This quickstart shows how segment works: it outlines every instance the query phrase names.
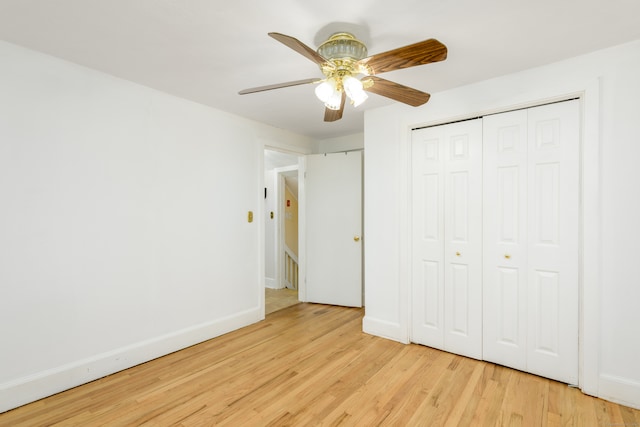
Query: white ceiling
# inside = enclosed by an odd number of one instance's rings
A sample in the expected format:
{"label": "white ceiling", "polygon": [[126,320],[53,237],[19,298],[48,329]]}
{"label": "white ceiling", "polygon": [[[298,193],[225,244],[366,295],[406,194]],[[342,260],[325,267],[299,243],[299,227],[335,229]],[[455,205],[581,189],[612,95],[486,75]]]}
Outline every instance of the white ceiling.
{"label": "white ceiling", "polygon": [[293,36],[314,48],[332,32],[349,29],[368,45],[370,55],[430,38],[437,38],[449,48],[447,61],[384,74],[383,77],[433,94],[451,88],[537,66],[640,38],[640,0],[336,0],[314,1],[292,0],[60,0],[0,0],[0,38],[178,96],[315,138],[325,138],[363,132],[363,109],[388,105],[391,101],[373,94],[358,110],[347,104],[342,121],[323,123],[324,106],[313,95],[313,86],[307,85],[241,96],[236,93],[244,88],[322,76],[315,64],[266,35],[273,31]]}

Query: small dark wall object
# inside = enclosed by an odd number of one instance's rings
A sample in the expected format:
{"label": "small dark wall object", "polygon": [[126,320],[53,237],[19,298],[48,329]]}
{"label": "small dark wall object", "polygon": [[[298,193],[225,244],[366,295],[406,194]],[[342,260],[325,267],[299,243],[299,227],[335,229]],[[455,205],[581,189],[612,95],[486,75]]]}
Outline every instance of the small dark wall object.
{"label": "small dark wall object", "polygon": [[265,186],[264,191],[264,197],[266,200],[267,196],[267,189]]}

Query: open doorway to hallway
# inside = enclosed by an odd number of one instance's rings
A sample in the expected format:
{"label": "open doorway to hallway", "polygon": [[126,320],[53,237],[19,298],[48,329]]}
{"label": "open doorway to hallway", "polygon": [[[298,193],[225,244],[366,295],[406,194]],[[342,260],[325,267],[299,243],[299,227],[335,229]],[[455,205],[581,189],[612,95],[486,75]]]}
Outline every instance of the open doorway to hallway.
{"label": "open doorway to hallway", "polygon": [[298,206],[299,190],[298,179],[299,159],[297,155],[269,149],[264,150],[265,190],[265,315],[299,302],[298,297],[298,243],[299,239],[298,216]]}

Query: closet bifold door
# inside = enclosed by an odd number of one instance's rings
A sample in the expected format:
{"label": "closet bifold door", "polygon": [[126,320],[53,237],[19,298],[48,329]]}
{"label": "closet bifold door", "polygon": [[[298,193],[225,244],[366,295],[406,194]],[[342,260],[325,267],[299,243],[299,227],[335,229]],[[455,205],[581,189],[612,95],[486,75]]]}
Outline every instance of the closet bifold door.
{"label": "closet bifold door", "polygon": [[579,173],[579,100],[575,100],[528,109],[528,177],[529,220],[528,225],[528,346],[527,366],[529,372],[571,384],[578,384],[579,290],[579,235],[580,219],[579,196],[580,192]]}
{"label": "closet bifold door", "polygon": [[483,359],[520,370],[526,371],[526,363],[527,263],[526,246],[527,228],[526,219],[527,201],[526,197],[527,179],[527,110],[520,110],[483,117],[483,206],[483,258]]}
{"label": "closet bifold door", "polygon": [[483,249],[483,359],[571,384],[576,384],[578,379],[578,320],[579,292],[578,273],[579,249],[579,102],[574,100],[484,117],[483,122],[484,180]]}
{"label": "closet bifold door", "polygon": [[412,341],[458,354],[480,359],[482,354],[482,121],[477,119],[413,131],[412,145]]}

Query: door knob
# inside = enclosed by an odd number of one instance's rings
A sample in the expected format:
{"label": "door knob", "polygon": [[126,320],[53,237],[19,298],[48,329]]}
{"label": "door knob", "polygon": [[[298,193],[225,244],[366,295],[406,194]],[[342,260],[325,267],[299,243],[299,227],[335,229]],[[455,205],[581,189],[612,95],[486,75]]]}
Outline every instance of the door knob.
{"label": "door knob", "polygon": [[356,235],[357,236],[354,236],[353,240],[356,242],[360,241],[360,236]]}
{"label": "door knob", "polygon": [[505,259],[509,259],[512,257],[508,254],[505,254],[504,257]]}
{"label": "door knob", "polygon": [[455,255],[459,257],[460,255],[461,257],[461,253],[460,252],[456,252]]}

